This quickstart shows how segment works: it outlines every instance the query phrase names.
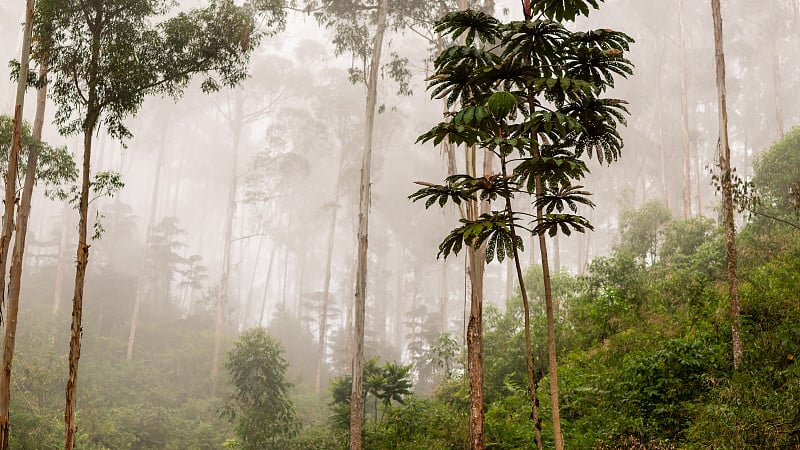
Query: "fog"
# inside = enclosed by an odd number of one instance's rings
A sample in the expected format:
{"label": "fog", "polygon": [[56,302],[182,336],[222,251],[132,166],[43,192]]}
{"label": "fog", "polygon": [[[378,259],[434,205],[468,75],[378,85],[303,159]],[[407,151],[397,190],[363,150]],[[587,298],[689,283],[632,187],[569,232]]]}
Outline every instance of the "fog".
{"label": "fog", "polygon": [[[118,171],[125,186],[112,197],[103,196],[90,203],[89,219],[103,228],[100,238],[90,242],[83,335],[119,340],[107,358],[123,358],[139,290],[141,304],[139,340],[155,330],[199,315],[206,336],[213,334],[213,315],[218,296],[223,292],[225,336],[229,343],[244,330],[258,325],[271,327],[287,349],[294,384],[313,386],[321,307],[325,294],[327,261],[330,257],[329,305],[323,381],[348,373],[346,336],[354,291],[360,163],[363,149],[365,85],[349,81],[350,55],[335,55],[332,30],[321,28],[311,16],[290,10],[284,30],[262,40],[250,58],[250,76],[239,88],[204,94],[195,79],[179,99],[148,97],[137,114],[125,122],[134,136],[121,142],[100,128],[95,137],[92,171]],[[437,182],[447,176],[445,156],[435,146],[414,141],[442,119],[442,100],[431,100],[424,81],[432,72],[433,44],[422,37],[431,30],[388,30],[384,48],[385,62],[392,53],[407,59],[411,95],[400,95],[386,68],[379,78],[375,125],[369,239],[366,335],[366,355],[407,364],[414,362],[414,337],[423,332],[448,332],[464,343],[469,294],[463,254],[437,259],[438,245],[459,220],[457,208],[425,208],[407,198],[420,187],[414,181]],[[609,28],[626,32],[636,40],[626,57],[636,65],[633,77],[618,79],[611,96],[629,101],[628,126],[621,130],[625,145],[619,160],[608,165],[590,161],[591,175],[584,181],[597,207],[579,210],[596,226],[593,232],[549,239],[552,271],[581,275],[593,259],[608,255],[619,242],[619,214],[653,200],[662,201],[676,218],[685,216],[682,148],[680,36],[676,2],[608,1],[572,29]],[[798,83],[800,20],[795,2],[771,1],[769,9],[760,2],[724,2],[728,95],[733,166],[747,180],[755,157],[799,121],[800,103],[791,100]],[[51,321],[56,336],[67,335],[70,318],[77,211],[64,202],[46,199],[40,185],[34,195],[22,290],[20,335],[36,321]],[[710,180],[718,155],[713,30],[708,2],[685,2],[686,85],[690,155],[690,215],[718,218],[720,198]],[[0,62],[19,58],[23,2],[0,3]],[[483,301],[502,309],[516,287],[509,260],[487,265]],[[56,106],[48,102],[43,139],[54,146],[66,146],[79,162],[82,151],[81,136],[62,137],[53,124]],[[5,67],[0,78],[0,105],[4,114],[13,113],[16,86]],[[520,19],[519,4],[501,1],[495,7],[501,20]],[[538,263],[538,253],[526,235],[523,268]],[[134,359],[147,359],[148,348],[172,345],[168,340],[133,347]],[[33,123],[35,91],[31,88],[26,97],[25,119]],[[280,326],[289,327],[292,320],[301,328],[281,336]],[[179,8],[202,6],[200,1],[183,1]]]}

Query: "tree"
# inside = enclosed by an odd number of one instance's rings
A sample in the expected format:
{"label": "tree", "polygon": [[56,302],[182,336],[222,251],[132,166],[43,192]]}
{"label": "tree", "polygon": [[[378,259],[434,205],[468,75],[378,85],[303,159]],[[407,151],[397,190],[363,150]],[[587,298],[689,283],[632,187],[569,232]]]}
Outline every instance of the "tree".
{"label": "tree", "polygon": [[[74,161],[71,154],[64,148],[54,148],[41,141],[47,93],[47,66],[41,65],[38,75],[38,90],[34,125],[32,134],[19,116],[12,120],[9,116],[0,116],[0,153],[4,153],[7,158],[3,158],[3,167],[6,193],[16,197],[18,173],[12,173],[15,160],[22,154],[26,154],[27,158],[24,165],[16,165],[20,169],[24,169],[25,176],[17,216],[8,290],[8,306],[3,344],[2,364],[0,372],[0,449],[8,449],[9,425],[9,414],[12,365],[16,340],[16,328],[18,315],[22,272],[28,221],[30,213],[33,189],[37,179],[45,182],[46,195],[52,198],[65,195],[60,185],[75,179],[77,174]],[[30,27],[33,23],[33,11],[29,9],[26,21],[26,33],[31,33]],[[47,46],[45,36],[40,36],[38,52],[46,51]],[[3,281],[0,285],[2,291],[5,279],[5,253],[3,251],[1,267]],[[30,46],[30,36],[27,36],[28,41],[23,48],[27,51]],[[22,111],[21,104],[18,113]]]}
{"label": "tree", "polygon": [[[686,220],[691,217],[691,189],[690,146],[687,89],[686,40],[686,33],[684,21],[684,0],[678,0],[679,37],[680,65],[680,81],[682,148],[683,186],[683,216]],[[698,209],[698,214],[702,213]]]}
{"label": "tree", "polygon": [[53,46],[45,63],[53,74],[52,93],[57,106],[56,121],[61,133],[67,135],[83,133],[83,156],[78,205],[79,217],[69,363],[65,415],[66,431],[65,448],[73,449],[76,428],[75,417],[75,398],[82,326],[83,294],[89,247],[87,234],[93,136],[99,126],[104,126],[113,138],[123,139],[132,137],[123,121],[137,112],[146,95],[166,94],[177,98],[195,74],[204,74],[203,91],[210,91],[238,84],[246,75],[247,61],[261,34],[253,28],[253,14],[258,11],[266,12],[268,25],[282,24],[283,14],[277,3],[261,2],[240,7],[228,0],[212,1],[208,8],[191,10],[154,25],[151,19],[168,12],[170,3],[160,0],[106,0],[88,3],[59,0],[48,0],[41,3],[39,10],[41,22],[51,24]]}
{"label": "tree", "polygon": [[[8,152],[7,169],[5,175],[5,183],[4,210],[2,226],[0,233],[0,276],[0,308],[5,302],[5,275],[7,264],[7,257],[14,226],[14,215],[16,202],[17,170],[22,144],[23,113],[26,87],[28,82],[29,64],[34,16],[34,0],[27,0],[26,4],[21,56],[19,69],[17,75],[17,86],[12,135],[10,151]],[[3,366],[2,370],[10,373],[10,360],[7,367]],[[2,319],[2,313],[0,309],[0,319]],[[8,440],[4,437],[3,442]]]}
{"label": "tree", "polygon": [[[486,202],[501,200],[503,207],[474,219],[461,219],[462,225],[451,232],[440,245],[440,256],[459,252],[465,244],[473,249],[486,245],[486,261],[514,257],[526,312],[525,319],[528,330],[529,314],[518,254],[523,242],[516,229],[531,231],[538,236],[543,265],[545,301],[547,317],[550,388],[556,449],[564,448],[560,430],[553,302],[545,234],[580,232],[593,228],[588,220],[576,213],[578,204],[591,206],[587,192],[574,183],[589,171],[581,156],[596,157],[601,163],[616,160],[623,145],[616,126],[624,121],[624,101],[599,97],[614,84],[614,77],[632,74],[630,62],[621,56],[633,39],[613,30],[596,30],[583,33],[571,32],[554,20],[573,20],[577,14],[588,14],[588,4],[579,1],[553,4],[523,4],[525,20],[503,24],[484,13],[469,11],[449,14],[437,23],[437,29],[451,34],[454,38],[466,33],[465,45],[452,46],[438,57],[430,86],[434,97],[446,97],[451,105],[460,102],[462,109],[420,137],[419,141],[432,141],[436,146],[446,138],[456,144],[475,145],[493,153],[500,162],[500,173],[476,177],[467,173],[448,177],[444,186],[419,181],[424,187],[409,197],[415,200],[426,199],[426,208],[437,202],[442,207],[450,201],[456,204],[476,199]],[[534,197],[535,213],[533,230],[520,225],[521,212],[514,211],[510,199],[516,194],[528,194]],[[533,392],[530,336],[526,329],[526,348],[530,388]],[[471,440],[471,448],[483,448],[482,439]],[[505,50],[499,55],[490,50],[496,46]],[[509,168],[509,159],[517,160],[517,166]],[[531,401],[535,414],[536,401],[532,392]]]}
{"label": "tree", "polygon": [[[420,3],[407,1],[389,7],[389,0],[367,1],[355,4],[341,0],[317,2],[312,0],[307,3],[307,11],[315,10],[316,19],[327,28],[334,28],[336,34],[334,41],[337,54],[350,53],[358,66],[350,68],[351,81],[364,83],[366,88],[364,143],[361,164],[357,236],[357,263],[355,289],[354,339],[350,443],[351,450],[361,450],[362,397],[361,384],[364,356],[364,327],[367,291],[367,269],[369,216],[374,123],[377,106],[378,75],[384,69],[381,65],[384,37],[388,26],[400,27],[405,25],[406,17],[420,18]],[[401,93],[410,93],[407,80],[408,72],[404,68],[404,61],[396,57],[388,71],[391,77],[399,81]],[[390,13],[394,23],[389,23]]]}
{"label": "tree", "polygon": [[246,449],[285,448],[287,443],[299,430],[299,425],[289,393],[292,386],[285,378],[288,365],[282,355],[283,350],[278,342],[270,336],[264,328],[256,327],[245,331],[234,343],[233,347],[228,353],[225,367],[229,372],[234,389],[233,393],[222,408],[222,414],[234,423],[239,442]]}
{"label": "tree", "polygon": [[725,65],[720,0],[711,0],[711,4],[714,32],[717,94],[718,99],[719,137],[719,156],[720,182],[722,194],[722,216],[726,239],[726,256],[730,303],[731,331],[734,369],[738,369],[740,365],[743,351],[739,328],[739,291],[737,271],[736,232],[735,230],[732,175],[728,134],[728,120],[725,78]]}

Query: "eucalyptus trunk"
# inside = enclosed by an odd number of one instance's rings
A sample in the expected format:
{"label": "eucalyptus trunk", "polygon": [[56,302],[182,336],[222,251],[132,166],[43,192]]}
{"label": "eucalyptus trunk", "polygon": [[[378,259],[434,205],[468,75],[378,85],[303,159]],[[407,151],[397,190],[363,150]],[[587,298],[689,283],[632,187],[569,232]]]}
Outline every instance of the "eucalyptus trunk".
{"label": "eucalyptus trunk", "polygon": [[662,116],[663,103],[662,86],[662,72],[663,64],[659,64],[656,80],[656,114],[658,130],[658,148],[660,171],[660,178],[662,201],[666,209],[670,209],[669,190],[667,179],[666,158],[664,144],[664,122]]}
{"label": "eucalyptus trunk", "polygon": [[274,261],[277,251],[278,246],[274,244],[271,252],[266,275],[264,289],[260,311],[259,317],[258,326],[264,326],[264,318],[266,307],[268,302],[269,284],[271,278],[273,265]]}
{"label": "eucalyptus trunk", "polygon": [[162,140],[156,162],[154,181],[151,196],[151,200],[147,226],[145,234],[143,254],[138,276],[137,286],[128,338],[126,354],[126,360],[130,361],[132,359],[135,342],[136,333],[139,320],[141,306],[144,296],[146,280],[145,274],[147,272],[151,241],[156,217],[160,183],[160,176],[161,168],[164,162],[165,148],[164,136],[162,132]]}
{"label": "eucalyptus trunk", "polygon": [[[777,46],[777,37],[775,27],[769,26],[770,37],[771,65],[772,70],[773,82],[775,117],[778,134],[778,139],[783,139],[785,135],[780,90],[782,82],[781,77],[780,61]],[[773,2],[768,2],[770,22],[775,23],[775,14]]]}
{"label": "eucalyptus trunk", "polygon": [[51,313],[51,317],[55,320],[60,310],[63,297],[63,293],[64,273],[66,268],[67,242],[67,238],[69,227],[69,212],[72,210],[65,203],[63,210],[63,220],[60,239],[58,256],[54,286],[53,303]]}
{"label": "eucalyptus trunk", "polygon": [[[90,195],[91,164],[93,136],[100,118],[101,110],[97,92],[98,82],[100,76],[98,67],[100,57],[101,35],[101,27],[94,27],[91,32],[91,52],[88,71],[86,112],[83,123],[83,153],[79,202],[78,243],[76,253],[76,269],[73,298],[71,328],[70,327],[69,373],[65,391],[65,450],[73,450],[77,428],[75,417],[77,379],[81,347],[84,285],[89,256],[89,246],[87,242],[89,193]],[[97,12],[93,23],[102,23],[104,19],[102,12]]]}
{"label": "eucalyptus trunk", "polygon": [[377,25],[372,46],[372,52],[367,83],[367,93],[365,113],[365,141],[362,161],[360,187],[357,241],[357,265],[355,289],[354,348],[353,356],[352,371],[350,429],[350,450],[358,450],[362,448],[362,433],[363,401],[362,384],[364,352],[364,334],[367,287],[368,229],[371,183],[371,161],[373,141],[373,132],[377,98],[377,85],[380,66],[382,48],[388,13],[388,0],[381,0],[377,13]]}
{"label": "eucalyptus trunk", "polygon": [[[34,144],[28,149],[27,162],[22,194],[20,203],[17,213],[15,239],[10,271],[2,360],[0,375],[0,450],[8,450],[9,432],[10,428],[9,417],[12,366],[16,339],[16,330],[19,306],[21,281],[25,243],[33,189],[36,179],[39,149],[38,145],[41,141],[47,92],[46,84],[47,68],[43,65],[39,71],[39,79],[43,82],[37,93],[37,100],[33,134]],[[26,21],[26,33],[30,33],[29,24],[32,20],[32,1],[29,0]],[[5,277],[4,272],[0,272],[0,277]],[[7,183],[6,190],[10,189]]]}
{"label": "eucalyptus trunk", "polygon": [[[686,220],[692,216],[691,195],[690,139],[689,134],[688,103],[687,80],[686,47],[686,33],[684,19],[684,0],[678,0],[679,32],[680,76],[680,83],[682,139],[682,157],[683,179],[683,215]],[[698,208],[698,215],[701,213]]]}
{"label": "eucalyptus trunk", "polygon": [[741,363],[743,350],[739,329],[740,323],[739,292],[737,270],[737,253],[735,240],[736,236],[734,219],[733,190],[732,185],[730,151],[727,126],[728,118],[726,100],[725,69],[722,22],[720,0],[711,0],[711,4],[714,30],[717,91],[719,106],[719,136],[720,156],[719,161],[723,206],[723,224],[725,229],[726,245],[727,274],[731,307],[731,326],[734,369],[738,369]]}
{"label": "eucalyptus trunk", "polygon": [[315,391],[318,396],[321,394],[321,381],[325,355],[328,312],[329,307],[333,252],[336,230],[338,211],[338,203],[343,175],[344,163],[344,156],[342,153],[339,171],[336,184],[329,228],[326,255],[325,276],[324,280],[322,301],[320,315],[320,321],[317,354],[317,362],[315,374]]}
{"label": "eucalyptus trunk", "polygon": [[236,208],[236,195],[238,180],[238,156],[242,124],[242,93],[237,91],[234,115],[232,122],[233,136],[231,162],[231,176],[227,204],[227,209],[224,236],[222,268],[219,291],[215,308],[215,319],[214,342],[211,365],[211,377],[216,379],[220,367],[221,349],[224,331],[225,319],[225,308],[227,307],[230,272],[230,266],[234,217]]}
{"label": "eucalyptus trunk", "polygon": [[[5,185],[4,208],[2,231],[0,235],[0,309],[5,303],[5,277],[8,252],[14,227],[14,216],[16,201],[17,176],[19,160],[22,144],[23,118],[26,84],[28,79],[34,10],[34,0],[27,0],[19,71],[17,85],[12,131],[12,143],[8,158],[5,177]],[[0,310],[0,323],[2,323],[2,310]],[[0,417],[0,429],[4,426]]]}

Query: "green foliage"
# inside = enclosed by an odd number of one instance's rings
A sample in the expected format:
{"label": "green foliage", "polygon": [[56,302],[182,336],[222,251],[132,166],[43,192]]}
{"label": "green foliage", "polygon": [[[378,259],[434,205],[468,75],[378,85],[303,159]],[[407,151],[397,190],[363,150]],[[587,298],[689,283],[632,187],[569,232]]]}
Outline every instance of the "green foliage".
{"label": "green foliage", "polygon": [[649,259],[652,264],[658,258],[657,251],[663,226],[671,220],[671,213],[660,201],[650,201],[635,209],[623,209],[619,221],[621,243],[617,246],[621,252],[628,253],[638,259],[644,261]]}
{"label": "green foliage", "polygon": [[234,391],[222,409],[222,414],[232,422],[236,422],[236,432],[239,439],[239,446],[250,449],[271,448],[281,448],[294,437],[298,429],[294,406],[289,397],[290,384],[285,380],[287,364],[282,355],[283,351],[278,343],[267,333],[266,329],[258,327],[245,331],[234,343],[225,365],[230,374]]}
{"label": "green foliage", "polygon": [[[388,362],[379,367],[377,358],[372,358],[365,363],[362,381],[362,387],[364,395],[365,421],[369,415],[369,406],[372,405],[372,421],[376,430],[380,426],[389,407],[393,402],[404,404],[406,396],[411,394],[411,382],[410,378],[411,366]],[[331,401],[330,406],[333,412],[333,424],[342,429],[349,427],[350,401],[352,386],[352,378],[350,374],[345,376],[334,378],[330,383]]]}
{"label": "green foliage", "polygon": [[[64,199],[67,195],[65,190],[69,184],[73,183],[77,177],[77,168],[71,153],[64,147],[53,147],[43,141],[39,146],[36,180],[44,183],[45,195],[52,199]],[[3,113],[0,117],[0,173],[4,178],[7,168],[8,154],[11,146],[13,123],[13,119]],[[28,151],[35,145],[28,123],[24,123],[22,129],[22,151],[19,162],[19,171],[17,179],[21,180],[26,169]]]}
{"label": "green foliage", "polygon": [[258,43],[261,32],[253,28],[254,7],[269,6],[276,8],[262,13],[268,26],[281,25],[284,14],[280,4],[265,2],[259,5],[237,6],[230,0],[212,0],[208,7],[179,14],[155,25],[151,19],[168,13],[172,4],[162,0],[104,0],[85,5],[66,0],[46,0],[37,5],[40,33],[47,37],[49,46],[38,56],[39,62],[48,66],[50,73],[50,93],[57,106],[56,121],[62,134],[75,134],[102,124],[112,136],[121,139],[131,137],[123,121],[137,112],[146,96],[160,94],[178,97],[196,73],[206,76],[201,85],[205,91],[217,90],[222,86],[234,86],[246,77],[249,55]]}
{"label": "green foliage", "polygon": [[753,183],[761,197],[761,203],[771,209],[781,210],[784,214],[792,212],[795,216],[800,212],[800,169],[798,169],[800,162],[800,127],[795,127],[788,131],[784,138],[776,142],[768,149],[759,155],[754,163]]}
{"label": "green foliage", "polygon": [[[589,171],[580,157],[585,153],[590,157],[594,154],[600,162],[616,160],[623,145],[616,126],[625,123],[625,101],[598,97],[608,88],[613,87],[614,77],[632,74],[632,64],[621,56],[633,40],[625,34],[606,29],[575,34],[552,20],[531,20],[531,10],[525,10],[526,21],[504,24],[482,12],[467,10],[447,14],[435,24],[435,30],[456,42],[463,36],[463,45],[453,45],[438,56],[429,86],[433,98],[446,98],[447,105],[460,107],[449,118],[418,138],[418,142],[441,143],[446,137],[452,144],[481,147],[500,158],[502,175],[487,174],[480,179],[467,175],[449,176],[445,185],[417,182],[425,187],[408,197],[415,201],[426,199],[426,207],[478,200],[509,200],[518,194],[535,195],[535,207],[544,213],[534,219],[532,233],[555,235],[559,232],[569,235],[573,231],[584,232],[592,227],[588,220],[577,213],[578,205],[594,206],[588,198],[590,193],[574,183]],[[486,243],[486,261],[502,261],[523,243],[513,228],[527,229],[516,224],[515,212],[504,209],[461,220],[463,225],[451,231],[439,246],[439,256],[459,252],[465,244],[476,248]],[[589,12],[584,1],[535,2],[534,11],[559,21]],[[501,41],[502,55],[485,50],[497,41]],[[506,175],[507,158],[513,158],[516,166],[510,176]]]}
{"label": "green foliage", "polygon": [[716,342],[696,338],[691,340],[673,339],[664,342],[657,350],[638,355],[634,354],[627,358],[621,372],[621,377],[625,381],[622,388],[622,403],[625,408],[630,408],[629,414],[640,417],[647,429],[640,431],[650,438],[672,440],[679,439],[690,420],[695,404],[700,402],[717,381],[724,367],[724,354],[722,346]]}

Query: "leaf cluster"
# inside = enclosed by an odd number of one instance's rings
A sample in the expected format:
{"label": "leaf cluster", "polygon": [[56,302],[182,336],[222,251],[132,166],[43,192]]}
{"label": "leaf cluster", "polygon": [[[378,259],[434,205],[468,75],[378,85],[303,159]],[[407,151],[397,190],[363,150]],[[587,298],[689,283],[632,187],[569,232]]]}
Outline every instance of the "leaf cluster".
{"label": "leaf cluster", "polygon": [[123,121],[137,112],[146,96],[160,94],[178,98],[195,74],[203,75],[203,91],[219,90],[222,86],[234,86],[246,77],[249,56],[264,33],[256,28],[255,17],[267,17],[267,22],[278,28],[282,25],[284,12],[279,8],[265,12],[264,8],[280,6],[274,2],[263,2],[238,6],[231,0],[212,0],[206,8],[189,10],[157,23],[153,18],[167,14],[172,3],[162,0],[107,0],[88,2],[75,2],[67,0],[43,0],[38,4],[37,29],[45,43],[37,53],[39,63],[48,67],[51,75],[51,94],[57,105],[56,122],[63,134],[75,134],[102,124],[112,136],[120,139],[129,138],[130,134]]}
{"label": "leaf cluster", "polygon": [[577,214],[579,206],[593,207],[589,192],[577,183],[589,172],[583,155],[610,163],[619,157],[623,143],[617,127],[625,125],[626,101],[600,97],[613,86],[615,79],[632,74],[632,63],[623,56],[633,41],[627,34],[608,29],[572,32],[559,22],[588,14],[589,7],[598,8],[598,1],[590,0],[533,1],[528,19],[535,15],[540,19],[503,23],[483,12],[470,10],[449,13],[436,23],[435,30],[457,43],[446,49],[435,60],[435,72],[428,80],[432,98],[445,100],[449,108],[455,108],[444,120],[419,137],[417,142],[432,142],[435,146],[446,140],[455,145],[473,146],[490,151],[501,160],[502,175],[487,175],[479,178],[466,175],[449,176],[443,185],[419,182],[424,187],[410,196],[413,201],[426,200],[426,209],[436,203],[443,208],[449,201],[459,205],[464,202],[505,200],[506,211],[487,213],[474,220],[462,219],[462,225],[451,231],[439,247],[439,256],[460,252],[464,244],[475,247],[487,244],[486,261],[502,260],[518,245],[514,238],[516,223],[510,200],[519,194],[534,195],[533,207],[538,211],[531,230],[534,234],[584,232],[593,227],[587,219]]}
{"label": "leaf cluster", "polygon": [[[38,146],[38,158],[36,180],[44,183],[45,195],[52,199],[64,199],[67,195],[65,187],[77,179],[77,167],[71,153],[64,147],[54,147],[45,142],[37,142],[33,139],[29,125],[24,122],[22,130],[22,149],[17,180],[22,180],[21,174],[25,172],[28,153],[34,146]],[[7,115],[0,115],[0,172],[4,177],[7,167],[7,160],[12,138],[13,119]],[[19,190],[19,185],[14,188]]]}

